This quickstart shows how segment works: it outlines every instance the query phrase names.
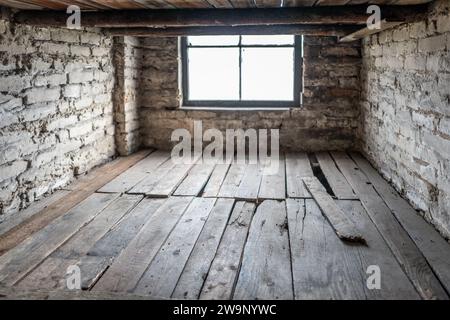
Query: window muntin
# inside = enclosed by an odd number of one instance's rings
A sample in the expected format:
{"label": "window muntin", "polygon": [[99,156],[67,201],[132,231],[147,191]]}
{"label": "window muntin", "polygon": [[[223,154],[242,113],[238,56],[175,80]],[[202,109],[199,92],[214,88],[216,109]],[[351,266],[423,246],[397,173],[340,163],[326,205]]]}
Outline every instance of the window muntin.
{"label": "window muntin", "polygon": [[258,36],[247,36],[190,36],[182,39],[183,83],[184,106],[263,106],[274,107],[278,106],[287,107],[299,105],[301,90],[302,40],[300,36],[282,35]]}

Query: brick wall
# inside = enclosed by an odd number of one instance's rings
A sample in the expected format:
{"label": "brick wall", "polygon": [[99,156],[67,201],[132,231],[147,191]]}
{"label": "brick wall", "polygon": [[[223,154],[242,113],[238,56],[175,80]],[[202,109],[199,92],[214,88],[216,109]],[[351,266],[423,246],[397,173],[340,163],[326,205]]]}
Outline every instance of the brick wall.
{"label": "brick wall", "polygon": [[450,236],[450,53],[450,2],[445,0],[435,2],[433,11],[427,21],[400,26],[373,36],[365,40],[363,46],[362,130],[361,135],[362,149],[373,163],[414,206],[425,213],[425,217],[430,221],[446,236]]}
{"label": "brick wall", "polygon": [[321,150],[337,150],[350,149],[354,147],[359,118],[359,86],[360,44],[338,45],[335,38],[328,38],[305,37],[305,101],[304,106],[287,111],[204,111],[180,109],[178,40],[174,38],[141,39],[144,52],[140,86],[142,94],[140,102],[141,110],[141,129],[144,146],[167,149],[171,147],[170,138],[173,129],[186,128],[192,132],[194,120],[202,120],[204,129],[215,128],[219,129],[280,128],[280,144],[283,149],[312,151]]}
{"label": "brick wall", "polygon": [[2,10],[0,23],[0,213],[15,212],[46,193],[63,186],[72,180],[74,176],[85,172],[95,166],[108,161],[115,153],[112,93],[114,84],[112,57],[112,39],[95,30],[76,31],[52,28],[43,29],[9,23],[10,11]]}

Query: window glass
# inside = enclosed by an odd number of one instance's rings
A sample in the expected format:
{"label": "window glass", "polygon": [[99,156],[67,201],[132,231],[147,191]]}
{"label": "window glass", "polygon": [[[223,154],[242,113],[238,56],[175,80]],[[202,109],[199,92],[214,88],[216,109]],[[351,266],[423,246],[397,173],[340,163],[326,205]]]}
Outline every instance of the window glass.
{"label": "window glass", "polygon": [[294,48],[242,48],[242,100],[247,100],[262,101],[266,100],[273,101],[290,101],[294,100]]}
{"label": "window glass", "polygon": [[188,72],[189,78],[188,89],[189,93],[188,95],[190,100],[239,100],[239,48],[188,48]]}

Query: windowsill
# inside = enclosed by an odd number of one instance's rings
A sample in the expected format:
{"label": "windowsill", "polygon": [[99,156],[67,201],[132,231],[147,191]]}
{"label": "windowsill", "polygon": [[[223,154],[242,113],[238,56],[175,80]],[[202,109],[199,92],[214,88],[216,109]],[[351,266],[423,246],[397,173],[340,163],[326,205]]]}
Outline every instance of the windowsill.
{"label": "windowsill", "polygon": [[199,107],[187,106],[182,106],[181,105],[180,110],[197,111],[213,111],[211,112],[218,111],[234,112],[239,111],[254,111],[252,112],[259,111],[263,111],[278,112],[276,111],[283,112],[288,111],[292,109],[298,107],[242,107],[209,107],[203,106]]}

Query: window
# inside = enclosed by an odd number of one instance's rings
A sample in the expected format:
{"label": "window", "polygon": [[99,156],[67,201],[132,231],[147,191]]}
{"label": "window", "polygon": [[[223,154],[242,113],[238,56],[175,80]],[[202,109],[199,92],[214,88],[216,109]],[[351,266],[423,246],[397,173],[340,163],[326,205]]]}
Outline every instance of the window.
{"label": "window", "polygon": [[290,35],[248,36],[191,36],[182,38],[182,73],[184,106],[233,107],[291,107],[300,105],[301,95],[302,37]]}

